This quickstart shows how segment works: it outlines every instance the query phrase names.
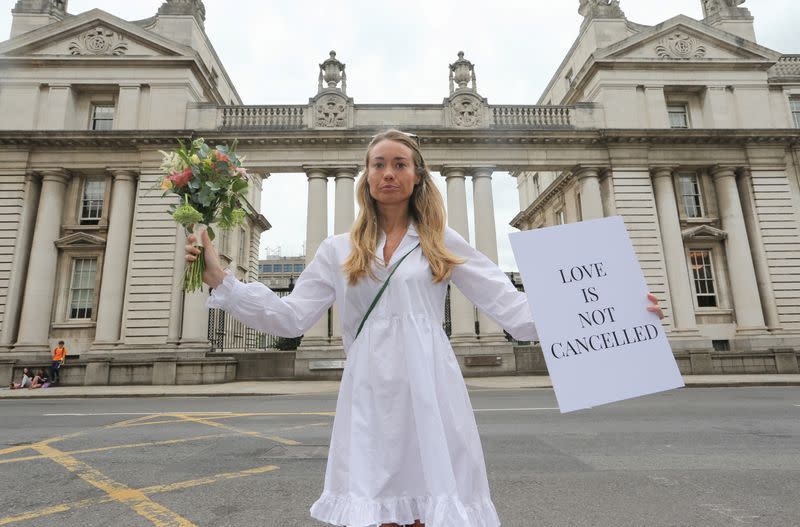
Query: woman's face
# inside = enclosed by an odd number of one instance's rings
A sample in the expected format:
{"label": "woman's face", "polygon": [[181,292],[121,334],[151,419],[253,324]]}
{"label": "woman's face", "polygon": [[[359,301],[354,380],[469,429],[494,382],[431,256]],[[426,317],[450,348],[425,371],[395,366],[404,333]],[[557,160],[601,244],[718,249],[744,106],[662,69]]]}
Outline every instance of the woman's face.
{"label": "woman's face", "polygon": [[412,150],[404,144],[390,140],[383,140],[373,146],[369,154],[368,175],[368,181],[369,191],[373,199],[380,205],[407,204],[413,192],[415,186],[422,180],[415,170]]}

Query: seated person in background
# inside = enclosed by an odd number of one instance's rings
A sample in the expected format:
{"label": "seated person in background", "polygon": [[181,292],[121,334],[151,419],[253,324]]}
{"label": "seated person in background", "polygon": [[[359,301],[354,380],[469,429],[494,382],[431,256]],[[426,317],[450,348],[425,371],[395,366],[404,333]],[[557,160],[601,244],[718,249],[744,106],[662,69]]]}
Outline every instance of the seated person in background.
{"label": "seated person in background", "polygon": [[22,377],[19,383],[12,382],[10,385],[10,389],[20,389],[30,387],[32,380],[31,373],[28,367],[23,368]]}
{"label": "seated person in background", "polygon": [[39,369],[36,374],[36,375],[31,382],[30,389],[33,389],[49,387],[50,383],[44,369]]}

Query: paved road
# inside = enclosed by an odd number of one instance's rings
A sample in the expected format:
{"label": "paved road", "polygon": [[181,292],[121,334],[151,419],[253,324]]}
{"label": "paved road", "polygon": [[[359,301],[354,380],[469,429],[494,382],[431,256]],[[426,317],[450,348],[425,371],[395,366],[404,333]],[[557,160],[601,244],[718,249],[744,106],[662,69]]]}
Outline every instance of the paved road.
{"label": "paved road", "polygon": [[[305,396],[198,398],[19,400],[0,401],[0,525],[87,527],[94,526],[251,525],[280,526],[314,526],[306,511],[321,489],[335,396],[319,394]],[[556,409],[551,389],[471,390],[483,441],[494,499],[505,526],[670,526],[800,526],[800,389],[793,387],[684,389],[563,416]]]}

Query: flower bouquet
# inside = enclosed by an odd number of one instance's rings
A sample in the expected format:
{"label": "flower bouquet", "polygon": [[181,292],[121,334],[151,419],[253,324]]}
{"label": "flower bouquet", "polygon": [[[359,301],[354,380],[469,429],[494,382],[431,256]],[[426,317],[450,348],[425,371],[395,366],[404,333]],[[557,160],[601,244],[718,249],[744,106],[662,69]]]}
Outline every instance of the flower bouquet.
{"label": "flower bouquet", "polygon": [[[246,213],[244,208],[248,187],[248,173],[242,166],[243,158],[236,155],[236,139],[230,147],[218,145],[212,149],[201,137],[186,145],[179,140],[179,148],[170,152],[161,151],[163,158],[161,169],[164,174],[159,181],[164,196],[177,195],[180,200],[169,207],[169,214],[186,229],[187,233],[193,233],[199,224],[205,224],[211,241],[215,238],[213,223],[223,230],[228,230],[243,223]],[[183,284],[184,291],[191,292],[200,290],[202,286],[202,276],[205,269],[204,249],[201,245],[197,260],[188,263],[185,270]]]}

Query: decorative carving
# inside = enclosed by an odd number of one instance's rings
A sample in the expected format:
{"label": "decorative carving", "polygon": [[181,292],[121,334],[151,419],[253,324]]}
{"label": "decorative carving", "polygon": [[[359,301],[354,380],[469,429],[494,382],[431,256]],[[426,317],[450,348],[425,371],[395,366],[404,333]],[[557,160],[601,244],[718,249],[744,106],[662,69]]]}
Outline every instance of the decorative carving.
{"label": "decorative carving", "polygon": [[659,57],[666,59],[684,59],[703,58],[706,54],[707,50],[704,46],[698,43],[697,39],[685,33],[680,32],[676,32],[661,40],[654,50]]}
{"label": "decorative carving", "polygon": [[206,10],[202,0],[166,0],[158,10],[158,15],[190,15],[195,17],[201,27],[204,27],[204,23],[206,16]]}
{"label": "decorative carving", "polygon": [[705,18],[720,14],[733,14],[737,11],[738,6],[744,4],[746,0],[703,0],[702,5]]}
{"label": "decorative carving", "polygon": [[619,0],[580,0],[578,12],[587,19],[596,18],[625,18],[625,15],[619,6]]}
{"label": "decorative carving", "polygon": [[48,14],[62,17],[66,15],[67,5],[67,0],[18,0],[12,10],[12,13],[25,13]]}
{"label": "decorative carving", "polygon": [[121,35],[99,26],[91,30],[82,34],[75,40],[69,43],[69,50],[72,55],[113,55],[117,56],[126,54],[128,47],[128,43],[124,41]]}
{"label": "decorative carving", "polygon": [[462,128],[474,128],[482,125],[485,105],[479,98],[469,94],[457,95],[450,100],[449,107],[452,114],[452,122],[454,126]]}
{"label": "decorative carving", "polygon": [[335,128],[347,127],[347,100],[337,95],[332,94],[321,97],[316,103],[315,108],[315,124],[318,127]]}
{"label": "decorative carving", "polygon": [[336,59],[336,52],[332,50],[329,54],[329,58],[319,65],[320,71],[318,81],[318,93],[322,92],[325,88],[323,86],[323,81],[327,84],[327,89],[339,89],[337,85],[341,80],[342,84],[341,91],[346,94],[346,81],[345,64]]}
{"label": "decorative carving", "polygon": [[[464,51],[458,51],[458,60],[454,63],[449,65],[450,72],[449,79],[449,87],[451,96],[454,92],[454,80],[458,85],[457,90],[469,90],[473,92],[477,92],[476,85],[476,79],[474,65],[468,60],[464,59]],[[470,80],[472,83],[472,88],[468,87]]]}

